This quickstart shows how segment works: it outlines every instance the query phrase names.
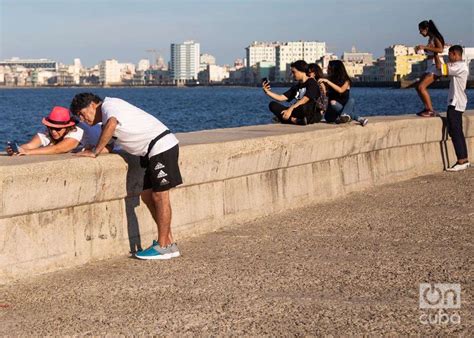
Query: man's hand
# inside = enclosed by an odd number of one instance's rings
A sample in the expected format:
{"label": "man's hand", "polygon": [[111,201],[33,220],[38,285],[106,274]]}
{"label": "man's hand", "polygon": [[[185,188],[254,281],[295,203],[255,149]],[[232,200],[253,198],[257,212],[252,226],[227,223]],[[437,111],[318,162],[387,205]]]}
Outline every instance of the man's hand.
{"label": "man's hand", "polygon": [[264,92],[266,93],[270,91],[271,89],[270,85],[268,81],[266,81],[262,83],[262,87]]}
{"label": "man's hand", "polygon": [[95,158],[97,157],[95,153],[96,152],[94,152],[90,150],[84,150],[84,151],[76,153],[75,155],[74,153],[74,156],[87,157]]}
{"label": "man's hand", "polygon": [[283,111],[282,111],[281,115],[282,114],[283,119],[288,120],[291,116],[293,110],[290,106],[289,108]]}

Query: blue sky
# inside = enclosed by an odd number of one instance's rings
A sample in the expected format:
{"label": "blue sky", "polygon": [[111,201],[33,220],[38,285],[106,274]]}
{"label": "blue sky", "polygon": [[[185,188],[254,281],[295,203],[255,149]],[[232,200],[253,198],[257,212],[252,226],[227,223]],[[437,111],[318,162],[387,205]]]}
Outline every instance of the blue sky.
{"label": "blue sky", "polygon": [[417,29],[418,21],[432,18],[449,43],[461,43],[467,46],[474,46],[474,1],[470,0],[331,0],[276,0],[272,1],[256,0],[201,0],[197,1],[183,0],[166,1],[152,0],[0,0],[0,59],[13,57],[50,58],[66,63],[72,63],[73,57],[79,57],[85,65],[91,66],[106,58],[116,58],[121,62],[136,62],[140,59],[150,57],[144,50],[152,48],[163,51],[164,58],[169,60],[169,43],[193,39],[201,43],[201,51],[215,55],[219,64],[232,63],[235,58],[244,56],[246,47],[251,41],[258,40],[270,41],[307,40],[326,41],[331,51],[339,55],[355,45],[358,50],[372,52],[376,56],[383,56],[384,48],[394,43],[415,44],[424,43],[425,39],[420,36]]}

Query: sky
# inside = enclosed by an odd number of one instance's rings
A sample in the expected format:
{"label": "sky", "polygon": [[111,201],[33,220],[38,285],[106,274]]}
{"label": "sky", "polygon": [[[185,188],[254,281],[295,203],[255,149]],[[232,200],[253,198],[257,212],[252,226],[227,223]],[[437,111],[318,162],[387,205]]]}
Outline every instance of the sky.
{"label": "sky", "polygon": [[169,60],[170,44],[193,39],[201,44],[201,52],[215,55],[218,64],[232,64],[234,60],[245,56],[245,48],[253,41],[326,41],[329,51],[339,55],[355,46],[359,50],[373,53],[375,57],[383,56],[385,47],[398,43],[410,45],[424,44],[427,40],[418,34],[418,22],[432,18],[449,44],[459,43],[474,48],[474,0],[293,0],[171,0],[0,0],[0,59],[15,57],[28,58],[50,58],[70,65],[77,56],[85,66],[92,66],[105,59],[114,58],[122,62],[133,62],[153,56],[146,49],[159,49],[165,60]]}

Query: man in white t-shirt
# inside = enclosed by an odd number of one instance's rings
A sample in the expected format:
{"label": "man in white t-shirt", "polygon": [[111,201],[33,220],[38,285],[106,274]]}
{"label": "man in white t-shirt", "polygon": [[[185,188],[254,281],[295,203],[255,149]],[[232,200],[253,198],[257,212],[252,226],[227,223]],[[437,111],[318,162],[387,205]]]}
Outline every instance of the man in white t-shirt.
{"label": "man in white t-shirt", "polygon": [[451,167],[446,169],[448,171],[460,171],[469,168],[470,164],[468,160],[468,152],[462,125],[462,115],[466,108],[467,104],[467,96],[465,92],[469,70],[466,62],[462,60],[463,48],[457,44],[449,48],[448,57],[450,62],[443,64],[437,54],[435,57],[436,67],[441,70],[441,75],[450,77],[449,93],[448,98],[447,121],[448,132],[451,137],[457,158],[457,162]]}
{"label": "man in white t-shirt", "polygon": [[179,151],[178,140],[163,123],[143,110],[121,99],[107,97],[103,100],[99,97],[91,93],[80,93],[73,98],[70,109],[72,113],[80,117],[81,121],[91,126],[102,122],[103,126],[99,140],[94,149],[81,152],[80,156],[96,157],[105,152],[110,152],[110,141],[113,137],[114,141],[121,149],[133,155],[140,156],[142,166],[146,168],[143,191],[141,196],[151,213],[157,225],[158,231],[158,239],[153,241],[152,245],[143,251],[136,253],[136,257],[142,259],[168,259],[181,256],[179,250],[173,239],[171,229],[171,219],[172,213],[168,190],[183,183],[178,164]]}

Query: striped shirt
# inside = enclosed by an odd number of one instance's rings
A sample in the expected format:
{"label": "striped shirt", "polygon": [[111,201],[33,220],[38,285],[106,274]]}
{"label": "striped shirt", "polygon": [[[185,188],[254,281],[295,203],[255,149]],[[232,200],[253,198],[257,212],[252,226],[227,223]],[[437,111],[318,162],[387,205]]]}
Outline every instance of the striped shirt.
{"label": "striped shirt", "polygon": [[456,111],[465,111],[467,104],[467,96],[465,92],[469,72],[467,64],[465,61],[459,61],[455,62],[451,62],[441,65],[441,72],[442,76],[449,76],[450,80],[448,100],[448,105],[454,106]]}

